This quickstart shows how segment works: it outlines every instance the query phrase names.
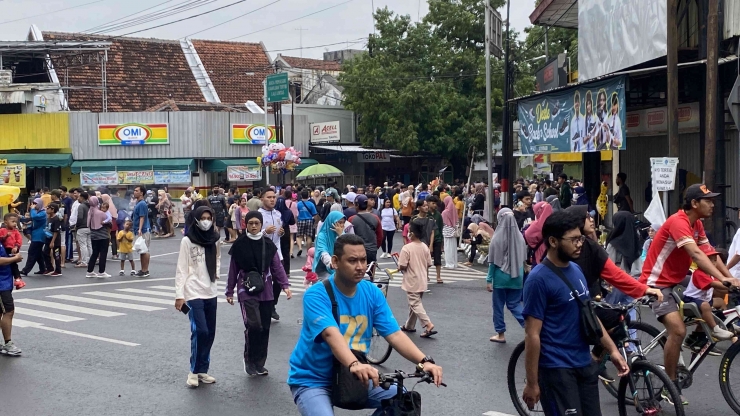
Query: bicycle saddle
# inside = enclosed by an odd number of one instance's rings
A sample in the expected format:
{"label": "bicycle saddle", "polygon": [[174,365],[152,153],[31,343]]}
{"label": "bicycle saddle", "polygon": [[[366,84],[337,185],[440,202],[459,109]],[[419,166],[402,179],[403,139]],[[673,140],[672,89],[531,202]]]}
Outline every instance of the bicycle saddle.
{"label": "bicycle saddle", "polygon": [[684,293],[685,289],[682,285],[677,285],[672,289],[672,294],[677,303],[682,306],[684,318],[701,318],[701,314],[698,307],[692,302],[684,302]]}

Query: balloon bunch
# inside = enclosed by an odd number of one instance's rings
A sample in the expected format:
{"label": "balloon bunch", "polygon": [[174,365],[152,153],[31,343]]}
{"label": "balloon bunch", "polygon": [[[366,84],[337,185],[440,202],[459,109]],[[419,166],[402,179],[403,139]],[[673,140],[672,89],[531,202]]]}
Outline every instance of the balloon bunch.
{"label": "balloon bunch", "polygon": [[262,146],[262,156],[257,158],[257,162],[263,166],[268,166],[272,169],[273,173],[285,173],[289,171],[292,171],[301,164],[301,152],[292,147],[287,147],[281,143],[270,143],[272,144]]}

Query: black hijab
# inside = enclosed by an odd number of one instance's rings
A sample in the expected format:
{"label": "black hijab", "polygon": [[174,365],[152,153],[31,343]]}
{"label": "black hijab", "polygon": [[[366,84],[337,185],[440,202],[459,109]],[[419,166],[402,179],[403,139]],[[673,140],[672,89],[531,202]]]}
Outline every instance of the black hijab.
{"label": "black hijab", "polygon": [[627,211],[619,211],[613,215],[613,229],[606,241],[607,247],[610,243],[623,257],[627,267],[630,267],[635,260],[640,256],[640,249],[639,238],[635,226],[635,220],[634,215]]}
{"label": "black hijab", "polygon": [[205,232],[198,227],[197,222],[205,212],[209,212],[212,218],[215,218],[213,210],[208,207],[202,206],[195,209],[189,219],[187,236],[191,242],[204,248],[206,264],[209,275],[212,282],[216,280],[217,276],[216,263],[217,252],[216,245],[220,238],[219,234],[215,232],[213,225]]}
{"label": "black hijab", "polygon": [[[263,273],[267,270],[272,260],[277,252],[277,247],[269,238],[261,233],[261,238],[254,240],[248,236],[249,232],[245,231],[233,244],[229,253],[242,271],[247,272],[256,270]],[[257,211],[249,211],[245,217],[245,223],[248,223],[251,219],[256,218],[263,224],[263,217],[261,213]],[[263,261],[262,254],[263,246],[265,251],[264,259]]]}
{"label": "black hijab", "polygon": [[[580,256],[574,261],[581,269],[585,277],[592,297],[603,293],[601,286],[601,274],[608,259],[608,255],[604,249],[595,241],[587,236],[586,240],[582,246]],[[568,207],[565,211],[577,215],[584,223],[588,212],[587,206],[581,205]],[[580,231],[583,233],[583,224]]]}

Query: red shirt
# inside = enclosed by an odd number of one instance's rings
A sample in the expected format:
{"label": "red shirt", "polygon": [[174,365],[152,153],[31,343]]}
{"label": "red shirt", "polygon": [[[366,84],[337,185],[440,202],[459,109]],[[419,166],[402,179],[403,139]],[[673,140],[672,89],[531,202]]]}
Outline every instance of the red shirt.
{"label": "red shirt", "polygon": [[[4,240],[2,242],[2,246],[10,250],[14,248],[20,248],[22,245],[22,238],[21,234],[17,229],[9,230],[3,227],[0,227],[0,240]],[[10,254],[10,251],[7,252]]]}
{"label": "red shirt", "polygon": [[692,262],[690,255],[681,248],[688,244],[696,244],[701,245],[710,243],[705,234],[702,221],[698,220],[692,226],[687,215],[682,209],[675,214],[669,217],[656,234],[648,251],[639,282],[645,283],[649,286],[662,288],[675,286],[685,279]]}

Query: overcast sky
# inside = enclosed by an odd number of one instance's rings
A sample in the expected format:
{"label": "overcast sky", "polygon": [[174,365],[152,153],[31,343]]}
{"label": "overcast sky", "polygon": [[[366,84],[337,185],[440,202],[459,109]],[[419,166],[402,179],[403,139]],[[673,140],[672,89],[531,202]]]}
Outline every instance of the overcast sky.
{"label": "overcast sky", "polygon": [[[178,39],[210,27],[215,27],[192,36],[193,39],[208,39],[264,42],[273,59],[278,54],[301,56],[300,44],[303,44],[303,57],[321,58],[324,51],[364,47],[366,36],[373,31],[372,13],[373,3],[376,8],[387,6],[397,14],[408,14],[414,19],[424,16],[428,9],[426,0],[248,0],[226,8],[181,22],[141,32],[130,36]],[[239,0],[0,0],[0,40],[23,40],[31,24],[35,24],[43,31],[82,32],[100,25],[121,22],[128,15],[161,4],[143,13],[151,13],[174,5],[195,1],[206,4],[187,11],[130,28],[104,32],[111,35],[121,35],[201,13],[234,3]],[[534,8],[534,0],[513,0],[511,7],[513,28],[520,32],[525,27],[530,25],[528,17]],[[264,8],[230,22],[226,21],[264,6]],[[505,9],[501,8],[502,17],[506,18]]]}

